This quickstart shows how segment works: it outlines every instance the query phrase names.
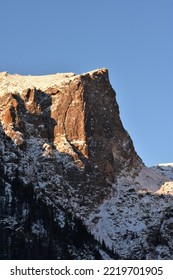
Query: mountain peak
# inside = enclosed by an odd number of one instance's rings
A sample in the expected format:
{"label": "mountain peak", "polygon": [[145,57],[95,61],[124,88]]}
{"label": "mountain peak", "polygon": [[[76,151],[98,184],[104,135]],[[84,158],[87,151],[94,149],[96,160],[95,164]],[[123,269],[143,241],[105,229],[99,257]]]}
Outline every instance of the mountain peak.
{"label": "mountain peak", "polygon": [[[58,74],[43,76],[27,76],[4,74],[1,80],[1,90],[4,94],[0,96],[1,108],[1,123],[7,135],[17,143],[27,143],[27,138],[32,136],[46,140],[55,146],[58,151],[71,155],[81,167],[86,165],[92,167],[97,166],[102,173],[106,174],[112,180],[114,180],[114,175],[127,168],[131,169],[134,168],[138,169],[138,164],[140,161],[134,150],[133,144],[128,134],[124,129],[119,116],[119,109],[115,97],[115,93],[109,82],[107,69],[99,69],[80,75],[76,75],[73,73]],[[33,123],[34,118],[35,124]]]}
{"label": "mountain peak", "polygon": [[[41,76],[23,76],[16,74],[12,75],[5,72],[0,72],[0,154],[1,158],[0,167],[0,207],[1,211],[0,226],[2,250],[0,257],[8,259],[23,258],[33,259],[38,258],[69,259],[92,259],[106,257],[133,259],[159,258],[167,259],[171,257],[173,248],[171,226],[172,188],[165,175],[168,175],[168,166],[161,166],[151,169],[147,168],[135,151],[132,140],[122,124],[116,99],[116,94],[110,83],[107,69],[103,68],[79,75],[72,73],[63,73]],[[49,256],[45,252],[50,252]]]}

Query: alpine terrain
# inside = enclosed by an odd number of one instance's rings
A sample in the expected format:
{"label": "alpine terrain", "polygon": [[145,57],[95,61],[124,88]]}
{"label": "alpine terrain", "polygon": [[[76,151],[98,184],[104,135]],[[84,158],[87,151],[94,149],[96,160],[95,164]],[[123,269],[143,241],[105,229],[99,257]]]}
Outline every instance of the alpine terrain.
{"label": "alpine terrain", "polygon": [[150,168],[146,167],[135,151],[132,140],[123,126],[121,121],[115,92],[110,84],[107,69],[100,69],[77,76],[73,73],[57,74],[45,76],[29,76],[11,75],[6,72],[0,72],[0,223],[0,259],[169,259],[173,259],[173,164],[163,164]]}

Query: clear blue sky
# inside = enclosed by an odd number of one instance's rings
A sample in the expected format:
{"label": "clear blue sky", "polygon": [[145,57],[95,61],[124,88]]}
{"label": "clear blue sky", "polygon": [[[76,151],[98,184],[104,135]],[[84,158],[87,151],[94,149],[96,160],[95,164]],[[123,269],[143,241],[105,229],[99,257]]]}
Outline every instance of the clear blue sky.
{"label": "clear blue sky", "polygon": [[74,72],[78,74],[106,66],[109,70],[109,74],[112,85],[116,91],[123,123],[133,139],[136,150],[147,166],[165,162],[173,162],[173,41],[173,0],[0,0],[0,71],[6,71],[13,73],[38,75],[62,72]]}

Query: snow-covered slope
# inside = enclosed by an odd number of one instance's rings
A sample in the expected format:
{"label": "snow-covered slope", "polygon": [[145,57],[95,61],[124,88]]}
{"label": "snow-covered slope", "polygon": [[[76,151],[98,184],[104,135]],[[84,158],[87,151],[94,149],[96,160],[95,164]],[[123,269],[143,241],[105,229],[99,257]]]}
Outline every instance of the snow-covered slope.
{"label": "snow-covered slope", "polygon": [[[120,177],[114,185],[114,193],[111,198],[105,201],[100,206],[97,212],[92,212],[87,222],[88,227],[96,238],[101,242],[103,242],[123,259],[173,259],[173,243],[172,239],[173,229],[173,181],[170,181],[173,175],[172,164],[164,165],[164,169],[167,172],[162,172],[158,175],[153,170],[157,169],[157,167],[150,169],[144,167],[138,176],[133,180],[127,176]],[[167,178],[162,175],[167,175]]]}
{"label": "snow-covered slope", "polygon": [[161,174],[167,177],[168,179],[173,180],[173,163],[166,163],[162,164],[159,164],[151,168],[154,170],[159,174]]}

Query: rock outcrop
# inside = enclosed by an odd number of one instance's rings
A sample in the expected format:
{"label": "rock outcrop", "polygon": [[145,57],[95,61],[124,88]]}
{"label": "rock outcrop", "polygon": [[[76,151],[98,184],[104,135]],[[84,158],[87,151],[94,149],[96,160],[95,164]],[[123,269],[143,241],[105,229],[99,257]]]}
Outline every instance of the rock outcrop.
{"label": "rock outcrop", "polygon": [[47,80],[47,84],[43,83],[45,77],[22,77],[17,75],[13,76],[6,73],[1,75],[1,80],[3,84],[3,95],[0,96],[0,102],[4,110],[1,111],[1,122],[5,132],[16,144],[23,147],[27,143],[27,139],[34,137],[41,138],[50,145],[60,152],[68,154],[72,156],[78,166],[82,168],[97,168],[108,178],[113,181],[120,172],[124,169],[132,170],[132,167],[138,169],[140,161],[134,150],[133,144],[128,134],[123,127],[119,115],[119,109],[115,99],[115,93],[109,82],[107,69],[102,69],[81,75],[68,74],[53,75]]}
{"label": "rock outcrop", "polygon": [[[148,238],[152,231],[154,235],[157,227],[150,218],[149,227],[139,209],[145,209],[151,210],[146,201],[150,197],[153,204],[160,199],[159,189],[163,189],[164,183],[169,185],[164,174],[158,174],[153,170],[148,169],[136,153],[131,139],[121,122],[118,105],[115,98],[115,92],[110,85],[107,69],[101,69],[80,75],[70,73],[35,77],[29,76],[11,75],[6,72],[0,73],[0,154],[1,158],[0,169],[0,259],[28,258],[77,259],[128,258],[162,258],[155,247],[160,246],[160,237]],[[164,242],[164,259],[173,257],[169,251],[172,245],[171,240]],[[173,196],[166,197],[166,203],[161,203],[166,218]],[[169,228],[171,219],[169,215],[169,221],[162,221],[162,231],[164,236],[164,228]],[[141,230],[136,228],[140,218],[144,220]],[[134,213],[133,221],[130,222],[131,216],[125,208]],[[127,225],[118,228],[119,219]],[[162,217],[156,214],[158,223]],[[128,222],[136,225],[129,228]],[[154,253],[150,251],[152,241]],[[169,232],[165,238],[169,240]],[[143,251],[141,246],[148,248]],[[126,246],[123,251],[123,241]],[[150,196],[144,194],[151,192]],[[145,197],[140,203],[141,197]]]}

